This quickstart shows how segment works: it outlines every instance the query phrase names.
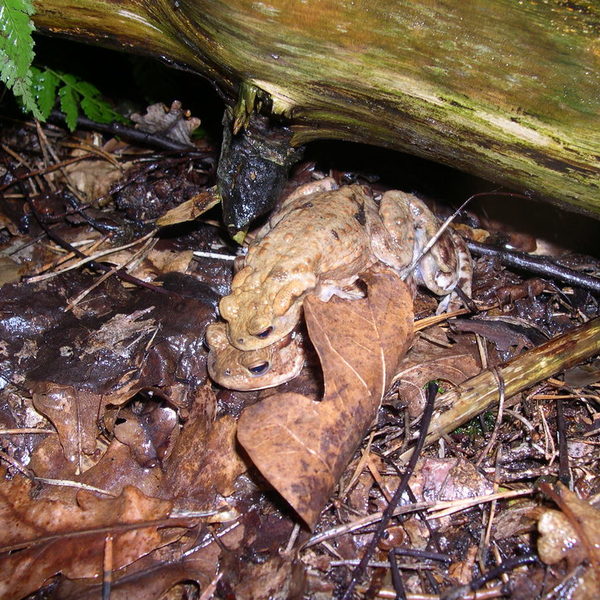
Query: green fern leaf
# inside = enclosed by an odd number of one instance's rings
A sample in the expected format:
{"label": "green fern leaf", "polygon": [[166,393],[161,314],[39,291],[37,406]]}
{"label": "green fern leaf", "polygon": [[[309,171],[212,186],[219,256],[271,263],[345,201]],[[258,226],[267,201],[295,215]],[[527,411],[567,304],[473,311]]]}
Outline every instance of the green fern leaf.
{"label": "green fern leaf", "polygon": [[59,77],[52,71],[44,68],[44,70],[32,67],[32,85],[34,94],[43,120],[47,119],[56,102],[57,96],[57,90],[59,83]]}
{"label": "green fern leaf", "polygon": [[[73,87],[69,85],[63,85],[58,91],[61,109],[65,116],[66,124],[70,131],[74,131],[77,124],[77,118],[79,113],[78,106],[78,97]],[[64,74],[61,78],[65,78]]]}
{"label": "green fern leaf", "polygon": [[[128,120],[112,109],[108,103],[103,99],[100,92],[94,85],[71,74],[51,71],[58,79],[60,83],[59,94],[61,101],[61,108],[67,117],[67,121],[68,127],[72,130],[78,114],[80,106],[86,116],[92,120],[103,123],[115,121],[125,122]],[[71,112],[71,118],[64,107],[66,103]]]}
{"label": "green fern leaf", "polygon": [[83,81],[79,81],[76,87],[77,91],[81,94],[81,107],[87,117],[95,121],[102,122],[106,122],[107,112],[110,112],[108,105],[103,101],[97,88],[88,82]]}
{"label": "green fern leaf", "polygon": [[33,95],[31,65],[34,57],[32,32],[34,27],[30,17],[33,13],[32,3],[28,0],[1,0],[0,5],[0,78],[5,84],[21,101],[26,109],[32,111],[36,118],[40,118],[41,114],[37,106]]}
{"label": "green fern leaf", "polygon": [[107,102],[103,99],[99,90],[93,84],[79,79],[75,85],[76,92],[81,95],[81,107],[88,118],[101,123],[106,123],[114,121],[122,121],[126,120],[120,114],[113,110]]}

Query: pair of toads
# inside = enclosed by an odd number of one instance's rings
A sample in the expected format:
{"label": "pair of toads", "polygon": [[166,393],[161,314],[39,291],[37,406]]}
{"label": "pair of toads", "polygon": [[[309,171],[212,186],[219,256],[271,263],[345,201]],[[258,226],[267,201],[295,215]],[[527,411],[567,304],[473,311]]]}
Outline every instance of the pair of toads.
{"label": "pair of toads", "polygon": [[391,268],[407,281],[413,281],[444,297],[437,312],[455,309],[461,303],[455,289],[459,286],[466,295],[471,293],[472,261],[462,237],[448,229],[424,256],[418,259],[426,245],[439,229],[439,222],[423,202],[413,195],[398,191],[386,191],[378,204],[363,185],[338,186],[331,177],[300,186],[288,196],[251,241],[241,267],[233,277],[231,294],[222,298],[219,307],[224,321],[209,325],[205,336],[209,349],[208,368],[211,378],[224,387],[241,390],[255,390],[279,385],[297,376],[304,363],[303,339],[297,328],[302,315],[302,305],[306,294],[313,293],[325,302],[335,294],[348,299],[363,296],[359,282],[360,275],[378,262]]}

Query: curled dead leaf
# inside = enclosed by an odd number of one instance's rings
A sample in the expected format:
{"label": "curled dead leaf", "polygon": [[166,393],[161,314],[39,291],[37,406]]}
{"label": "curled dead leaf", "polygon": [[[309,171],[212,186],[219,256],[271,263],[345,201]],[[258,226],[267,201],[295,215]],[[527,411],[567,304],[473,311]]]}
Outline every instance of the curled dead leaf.
{"label": "curled dead leaf", "polygon": [[326,303],[311,295],[305,299],[304,308],[309,335],[318,354],[323,368],[325,393],[322,402],[315,402],[299,394],[292,393],[276,394],[244,411],[238,424],[238,439],[260,471],[297,512],[309,527],[313,526],[343,471],[375,417],[383,395],[391,382],[399,362],[412,341],[413,317],[411,292],[399,277],[386,268],[367,273],[364,278],[368,288],[367,298],[351,301],[335,297]]}
{"label": "curled dead leaf", "polygon": [[[581,499],[561,483],[552,489],[548,484],[543,484],[539,487],[560,507],[561,511],[549,510],[543,512],[538,522],[538,529],[541,535],[538,541],[538,550],[541,560],[547,564],[555,564],[566,558],[570,573],[576,573],[573,577],[571,598],[578,600],[591,600],[600,597],[600,511]],[[577,565],[583,567],[576,570]]]}
{"label": "curled dead leaf", "polygon": [[426,340],[420,338],[400,363],[398,371],[393,381],[398,384],[398,395],[407,406],[410,418],[414,418],[421,414],[425,404],[426,396],[425,387],[428,381],[435,379],[457,385],[481,371],[474,355],[477,348],[469,349],[457,344],[450,347],[444,347],[440,348]]}
{"label": "curled dead leaf", "polygon": [[[65,456],[69,462],[74,463],[82,458],[81,453],[91,455],[96,449],[96,440],[98,427],[97,423],[102,399],[100,395],[82,390],[76,390],[73,386],[57,384],[50,382],[39,382],[34,387],[33,403],[36,409],[50,420],[56,428]],[[81,464],[78,471],[82,472]]]}
{"label": "curled dead leaf", "polygon": [[169,108],[162,103],[156,103],[147,107],[145,116],[137,113],[131,114],[131,120],[136,123],[136,128],[148,133],[159,134],[183,144],[191,145],[190,135],[199,127],[201,122],[199,118],[192,117],[190,111],[182,109],[181,101],[174,100]]}
{"label": "curled dead leaf", "polygon": [[153,522],[166,519],[171,509],[171,502],[148,497],[130,485],[116,498],[97,498],[91,492],[79,491],[76,502],[64,502],[31,497],[31,483],[21,478],[16,478],[10,484],[5,481],[0,488],[0,513],[3,525],[0,535],[1,551],[20,548],[19,552],[6,553],[0,563],[0,598],[17,600],[41,587],[48,578],[60,572],[68,578],[101,577],[106,534],[113,535],[113,569],[119,569],[151,551],[179,537],[184,530],[171,528],[172,534],[166,535]]}

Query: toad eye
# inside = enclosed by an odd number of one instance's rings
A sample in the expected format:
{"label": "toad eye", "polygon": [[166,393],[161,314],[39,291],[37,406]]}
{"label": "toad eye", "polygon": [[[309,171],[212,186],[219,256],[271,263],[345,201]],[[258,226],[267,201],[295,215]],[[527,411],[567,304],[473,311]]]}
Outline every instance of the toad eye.
{"label": "toad eye", "polygon": [[268,370],[270,366],[269,362],[268,361],[264,361],[264,362],[258,364],[250,367],[248,367],[248,371],[254,376],[257,376],[265,374]]}
{"label": "toad eye", "polygon": [[272,332],[273,331],[273,327],[271,325],[264,330],[256,334],[256,337],[263,339],[268,337]]}

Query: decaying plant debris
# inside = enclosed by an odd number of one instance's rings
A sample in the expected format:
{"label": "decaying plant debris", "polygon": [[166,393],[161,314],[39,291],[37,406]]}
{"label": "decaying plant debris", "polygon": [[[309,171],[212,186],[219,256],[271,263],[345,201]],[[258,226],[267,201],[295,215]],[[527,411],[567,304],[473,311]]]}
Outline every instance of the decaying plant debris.
{"label": "decaying plant debris", "polygon": [[[598,433],[597,403],[600,397],[598,301],[589,290],[507,271],[492,257],[478,259],[473,300],[481,311],[473,317],[431,318],[434,299],[421,293],[415,300],[416,325],[412,328],[409,294],[385,271],[367,276],[368,296],[361,301],[307,299],[305,309],[308,331],[323,368],[322,380],[316,355],[294,382],[262,392],[236,392],[217,387],[207,376],[204,330],[216,317],[217,299],[228,291],[234,248],[218,224],[218,210],[195,217],[211,204],[216,153],[206,144],[187,154],[153,153],[108,139],[101,149],[84,137],[68,138],[58,129],[24,125],[4,133],[2,160],[0,335],[1,382],[0,597],[17,599],[38,592],[53,598],[96,598],[102,592],[113,598],[328,598],[343,595],[352,578],[360,597],[453,598],[538,597],[595,598],[599,594]],[[353,573],[400,482],[419,429],[428,380],[442,387],[429,437],[400,502],[364,570]],[[571,255],[567,267],[598,276],[597,258]],[[490,222],[487,229],[462,226],[477,241],[499,235]],[[169,226],[155,231],[158,219]]]}

